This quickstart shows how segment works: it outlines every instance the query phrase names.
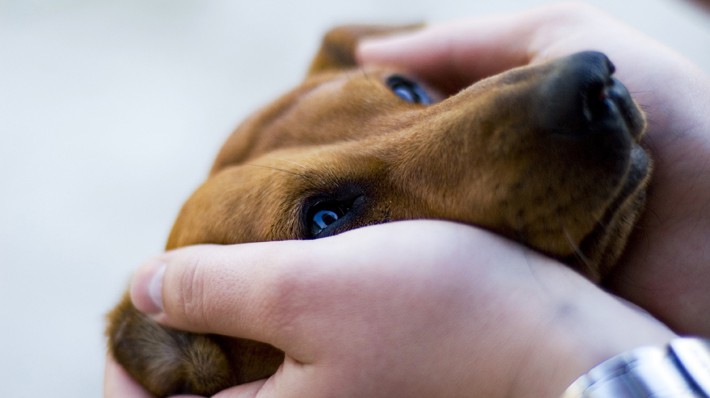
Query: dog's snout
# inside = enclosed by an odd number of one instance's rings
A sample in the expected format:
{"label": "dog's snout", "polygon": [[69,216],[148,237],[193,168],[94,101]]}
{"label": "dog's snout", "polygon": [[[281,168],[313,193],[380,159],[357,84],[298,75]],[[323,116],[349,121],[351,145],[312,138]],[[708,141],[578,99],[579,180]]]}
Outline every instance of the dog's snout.
{"label": "dog's snout", "polygon": [[539,114],[546,130],[567,135],[586,135],[592,133],[614,133],[625,129],[625,124],[631,116],[629,112],[631,99],[625,88],[612,76],[616,69],[607,56],[599,52],[590,51],[576,54],[560,60],[554,64],[549,74],[543,81]]}

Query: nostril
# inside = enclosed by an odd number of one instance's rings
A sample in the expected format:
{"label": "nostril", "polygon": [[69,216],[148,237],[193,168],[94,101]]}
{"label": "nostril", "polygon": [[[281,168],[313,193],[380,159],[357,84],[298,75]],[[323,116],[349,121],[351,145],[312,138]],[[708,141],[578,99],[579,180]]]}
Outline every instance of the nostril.
{"label": "nostril", "polygon": [[557,133],[578,136],[583,136],[590,132],[607,132],[616,128],[616,118],[618,114],[616,80],[613,76],[615,72],[615,66],[603,53],[590,51],[580,53],[561,59],[554,65],[549,74],[541,83],[541,96],[546,100],[540,104],[542,108],[539,113],[545,115],[540,118],[547,130]]}
{"label": "nostril", "polygon": [[611,75],[615,73],[616,72],[616,68],[615,66],[608,57],[604,55],[605,61],[609,75]]}
{"label": "nostril", "polygon": [[582,112],[587,122],[591,122],[599,117],[608,113],[609,105],[608,101],[610,97],[609,88],[610,82],[595,81],[595,82],[589,84],[587,88],[582,93]]}

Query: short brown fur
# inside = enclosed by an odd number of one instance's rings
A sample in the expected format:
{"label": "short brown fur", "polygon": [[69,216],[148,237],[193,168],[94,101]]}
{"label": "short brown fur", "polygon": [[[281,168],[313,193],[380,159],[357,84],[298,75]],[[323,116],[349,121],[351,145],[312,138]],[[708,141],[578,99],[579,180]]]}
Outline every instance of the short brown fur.
{"label": "short brown fur", "polygon": [[[328,34],[303,84],[246,120],[225,143],[206,182],[188,200],[177,218],[166,249],[201,243],[231,244],[245,242],[311,238],[305,218],[309,205],[322,200],[355,199],[347,220],[328,231],[328,235],[363,226],[398,220],[425,218],[450,220],[487,228],[570,264],[593,280],[599,281],[616,262],[643,206],[651,162],[638,144],[645,127],[643,116],[620,84],[611,79],[612,67],[601,53],[584,53],[544,64],[515,69],[479,82],[457,94],[429,106],[408,103],[394,94],[383,82],[398,71],[377,67],[357,68],[353,52],[360,37],[370,34],[384,34],[397,29],[362,26],[339,28]],[[156,396],[184,393],[210,395],[227,387],[273,375],[283,359],[281,351],[261,343],[218,336],[187,333],[164,328],[135,310],[127,295],[109,316],[109,350],[131,375]]]}

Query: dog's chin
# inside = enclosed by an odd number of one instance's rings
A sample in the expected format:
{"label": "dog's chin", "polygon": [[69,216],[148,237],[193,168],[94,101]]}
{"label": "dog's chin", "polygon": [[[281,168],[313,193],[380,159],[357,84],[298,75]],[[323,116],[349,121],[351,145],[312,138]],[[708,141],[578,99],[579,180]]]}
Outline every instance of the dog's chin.
{"label": "dog's chin", "polygon": [[580,244],[580,253],[576,254],[569,262],[576,266],[579,270],[595,281],[601,281],[611,270],[620,257],[632,231],[645,206],[646,198],[646,192],[652,169],[652,163],[647,153],[639,145],[635,145],[632,150],[630,158],[630,166],[622,186],[594,230]]}

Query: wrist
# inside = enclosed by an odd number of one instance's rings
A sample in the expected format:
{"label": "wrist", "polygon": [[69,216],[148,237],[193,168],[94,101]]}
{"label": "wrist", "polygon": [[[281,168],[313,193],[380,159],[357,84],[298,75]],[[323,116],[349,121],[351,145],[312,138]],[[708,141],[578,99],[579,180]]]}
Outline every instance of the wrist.
{"label": "wrist", "polygon": [[522,397],[558,397],[574,380],[600,363],[618,354],[648,345],[664,345],[677,336],[664,325],[637,308],[614,297],[583,279],[565,277],[560,272],[555,280],[544,281],[544,274],[538,278],[543,283],[551,301],[545,324],[538,332],[536,338],[531,339],[531,345],[525,363],[521,363],[520,373],[512,385],[509,396]]}
{"label": "wrist", "polygon": [[666,345],[642,347],[616,356],[598,365],[574,382],[563,394],[561,398],[644,398],[648,397],[701,398],[710,397],[710,341],[696,338],[676,338]]}
{"label": "wrist", "polygon": [[[540,356],[543,362],[538,366],[535,383],[544,384],[539,386],[540,392],[518,396],[535,397],[558,397],[576,380],[597,365],[617,356],[643,347],[654,346],[664,346],[676,336],[664,327],[654,321],[644,322],[638,322],[632,319],[631,324],[638,323],[637,336],[631,328],[618,328],[607,325],[587,325],[589,332],[569,331],[570,335],[552,340],[546,346],[552,346],[549,351]],[[606,321],[616,325],[620,325],[626,322],[627,317],[611,317]],[[614,395],[607,398],[623,398]],[[545,345],[540,348],[544,349]]]}

